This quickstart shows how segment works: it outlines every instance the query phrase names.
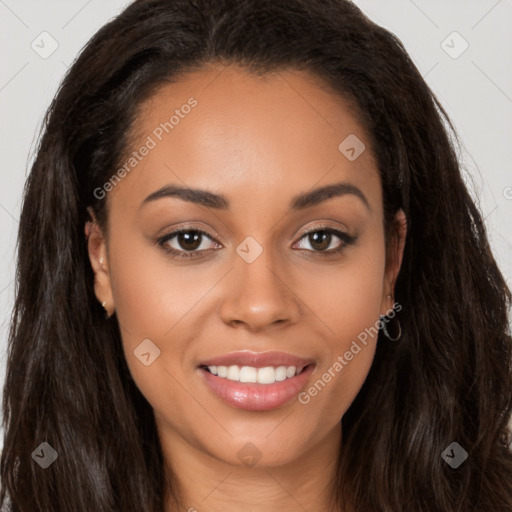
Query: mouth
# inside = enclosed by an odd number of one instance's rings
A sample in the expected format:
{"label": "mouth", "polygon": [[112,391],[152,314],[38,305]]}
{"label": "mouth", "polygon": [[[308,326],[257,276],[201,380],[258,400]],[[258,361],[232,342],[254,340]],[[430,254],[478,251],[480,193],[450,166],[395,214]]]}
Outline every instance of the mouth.
{"label": "mouth", "polygon": [[200,375],[210,392],[226,404],[234,408],[255,411],[266,411],[279,408],[293,400],[305,386],[316,367],[316,363],[312,360],[305,359],[282,353],[272,352],[263,353],[243,352],[237,352],[202,362],[198,367]]}
{"label": "mouth", "polygon": [[280,365],[276,367],[270,366],[260,367],[232,365],[228,366],[219,366],[213,365],[209,366],[201,365],[200,368],[215,376],[229,380],[244,383],[255,383],[267,385],[277,382],[281,382],[299,375],[310,365],[305,365],[301,367]]}

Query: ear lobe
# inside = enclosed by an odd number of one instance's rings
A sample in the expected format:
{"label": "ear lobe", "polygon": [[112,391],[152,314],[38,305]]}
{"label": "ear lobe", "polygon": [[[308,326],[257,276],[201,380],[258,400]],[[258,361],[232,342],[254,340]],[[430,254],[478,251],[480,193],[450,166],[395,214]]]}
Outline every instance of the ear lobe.
{"label": "ear lobe", "polygon": [[87,241],[88,255],[94,275],[94,288],[96,297],[100,303],[105,304],[104,306],[110,317],[114,308],[114,304],[108,262],[108,258],[106,240],[104,235],[96,220],[94,213],[91,209],[88,209],[91,216],[92,221],[87,222],[85,226],[85,234]]}
{"label": "ear lobe", "polygon": [[402,264],[406,238],[407,232],[407,220],[404,212],[401,208],[395,215],[393,222],[394,226],[393,240],[391,241],[391,245],[386,274],[387,290],[386,295],[394,296],[394,290],[396,281]]}

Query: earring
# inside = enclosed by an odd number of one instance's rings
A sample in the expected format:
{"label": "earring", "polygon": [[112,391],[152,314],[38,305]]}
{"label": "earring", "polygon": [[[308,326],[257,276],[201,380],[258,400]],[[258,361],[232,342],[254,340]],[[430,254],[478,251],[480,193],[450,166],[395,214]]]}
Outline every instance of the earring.
{"label": "earring", "polygon": [[105,301],[104,300],[101,304],[105,311],[105,317],[106,319],[110,318],[111,314],[109,312],[107,308],[107,302]]}
{"label": "earring", "polygon": [[[380,315],[380,326],[381,324],[383,334],[391,341],[397,341],[401,338],[402,332],[401,326],[397,317],[395,320],[397,325],[396,329],[398,332],[395,337],[391,336],[389,332],[386,324],[391,320],[385,315]],[[388,293],[387,298],[391,299],[392,295]],[[394,314],[391,318],[392,318],[396,315]],[[393,308],[394,311],[394,305]]]}
{"label": "earring", "polygon": [[398,334],[394,337],[391,336],[388,330],[386,325],[386,321],[383,319],[387,317],[385,315],[381,315],[381,322],[383,334],[391,341],[397,341],[401,338],[402,332],[402,331],[400,323],[398,319],[396,319],[397,328],[398,330]]}

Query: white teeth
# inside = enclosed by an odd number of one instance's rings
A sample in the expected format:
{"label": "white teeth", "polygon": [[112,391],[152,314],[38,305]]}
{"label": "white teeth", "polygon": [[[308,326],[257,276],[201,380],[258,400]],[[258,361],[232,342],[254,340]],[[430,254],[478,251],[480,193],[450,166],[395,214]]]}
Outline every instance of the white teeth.
{"label": "white teeth", "polygon": [[271,384],[275,382],[275,371],[273,367],[264,367],[258,369],[257,381],[261,384]]}
{"label": "white teeth", "polygon": [[257,382],[257,373],[258,373],[256,368],[247,366],[243,366],[240,370],[239,379],[240,382],[250,382],[254,383]]}
{"label": "white teeth", "polygon": [[240,371],[239,367],[235,365],[227,367],[227,379],[237,381],[239,381]]}
{"label": "white teeth", "polygon": [[280,366],[276,368],[275,373],[275,380],[278,381],[284,381],[286,378],[287,374],[287,370],[286,366]]}
{"label": "white teeth", "polygon": [[274,367],[270,366],[266,367],[258,368],[247,366],[240,367],[236,365],[230,366],[208,366],[208,370],[214,375],[231,380],[246,383],[273,384],[273,383],[283,381],[288,378],[291,378],[303,371],[294,366],[284,366]]}

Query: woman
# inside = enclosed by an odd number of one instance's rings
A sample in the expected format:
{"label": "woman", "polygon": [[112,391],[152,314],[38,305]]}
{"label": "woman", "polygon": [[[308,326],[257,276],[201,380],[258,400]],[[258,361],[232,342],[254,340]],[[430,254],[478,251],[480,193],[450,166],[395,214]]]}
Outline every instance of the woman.
{"label": "woman", "polygon": [[507,315],[511,297],[489,248],[482,219],[466,188],[444,121],[449,119],[395,36],[371,22],[349,1],[263,0],[137,0],[93,37],[68,73],[48,113],[38,153],[27,182],[19,232],[18,284],[4,394],[4,448],[1,461],[2,501],[17,511],[296,511],[512,511],[512,464],[510,422],[512,403],[512,350]]}

